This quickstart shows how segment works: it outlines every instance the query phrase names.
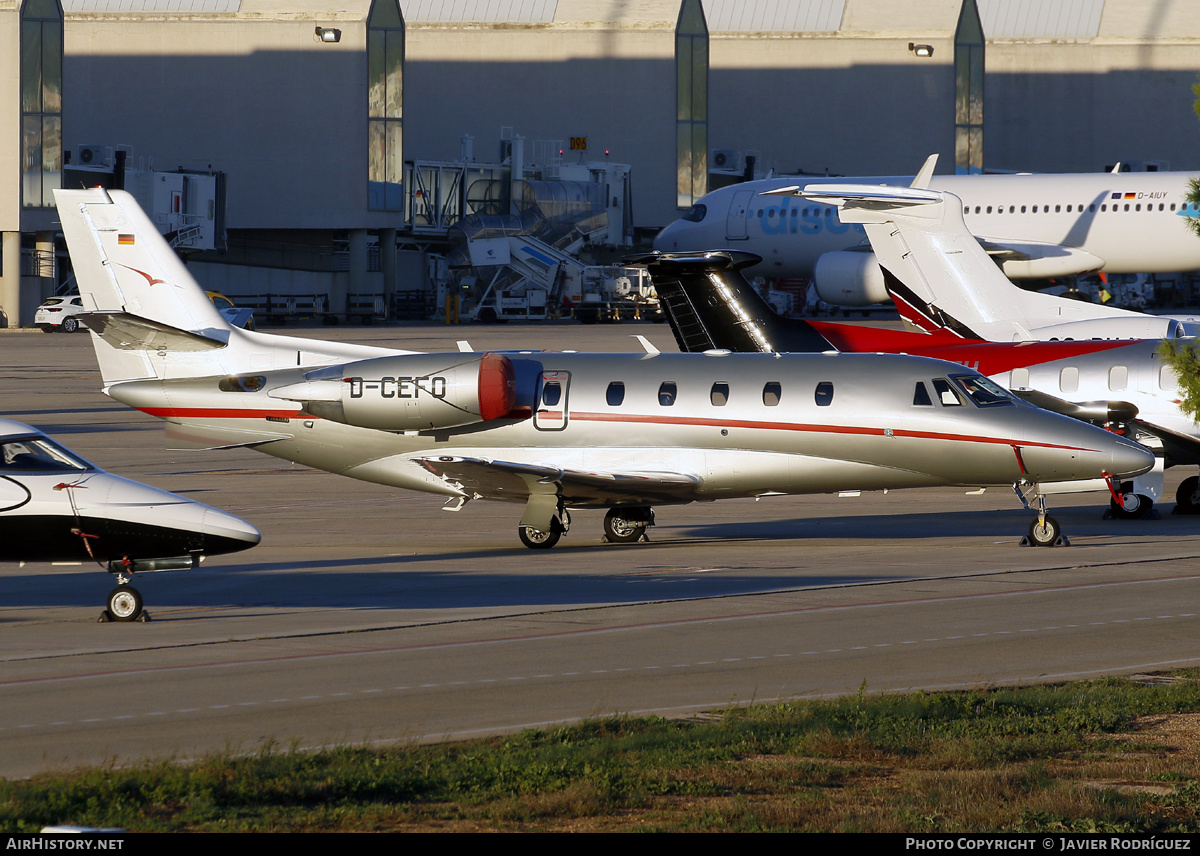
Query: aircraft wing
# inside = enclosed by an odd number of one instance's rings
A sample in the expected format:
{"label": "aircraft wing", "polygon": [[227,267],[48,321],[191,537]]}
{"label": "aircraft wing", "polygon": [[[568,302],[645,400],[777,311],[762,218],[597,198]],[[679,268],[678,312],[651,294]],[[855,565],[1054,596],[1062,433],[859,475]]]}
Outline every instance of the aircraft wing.
{"label": "aircraft wing", "polygon": [[533,495],[548,494],[560,496],[568,506],[608,507],[619,503],[652,502],[656,504],[689,502],[695,499],[699,478],[695,475],[667,472],[591,472],[497,460],[480,457],[429,456],[414,459],[417,463],[453,484],[468,495],[477,494],[479,498],[522,501]]}

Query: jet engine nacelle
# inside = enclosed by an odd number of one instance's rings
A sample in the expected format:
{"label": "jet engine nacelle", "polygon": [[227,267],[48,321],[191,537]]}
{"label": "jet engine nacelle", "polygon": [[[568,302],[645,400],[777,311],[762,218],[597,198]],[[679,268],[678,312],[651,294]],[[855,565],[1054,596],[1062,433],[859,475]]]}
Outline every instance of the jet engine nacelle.
{"label": "jet engine nacelle", "polygon": [[1086,319],[1035,328],[1030,332],[1034,339],[1040,341],[1078,341],[1096,339],[1142,339],[1175,338],[1187,335],[1187,327],[1178,320],[1164,317],[1131,315],[1127,317],[1117,317]]}
{"label": "jet engine nacelle", "polygon": [[819,298],[825,302],[841,306],[863,306],[892,300],[884,284],[883,275],[874,252],[834,251],[820,255],[814,267],[814,282]]}
{"label": "jet engine nacelle", "polygon": [[303,382],[269,391],[272,397],[301,402],[308,414],[358,427],[390,431],[448,429],[503,418],[514,409],[516,390],[515,372],[511,361],[503,355],[489,353],[481,355],[461,354],[401,355],[360,361],[309,373]]}

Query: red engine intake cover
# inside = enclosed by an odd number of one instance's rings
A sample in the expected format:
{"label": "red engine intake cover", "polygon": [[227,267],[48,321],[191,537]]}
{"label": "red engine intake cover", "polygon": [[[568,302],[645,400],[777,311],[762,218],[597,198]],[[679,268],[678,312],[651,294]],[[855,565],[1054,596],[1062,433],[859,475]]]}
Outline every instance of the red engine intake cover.
{"label": "red engine intake cover", "polygon": [[507,416],[514,409],[516,398],[516,381],[514,367],[508,358],[500,354],[488,353],[481,358],[478,379],[478,398],[481,418],[485,421]]}

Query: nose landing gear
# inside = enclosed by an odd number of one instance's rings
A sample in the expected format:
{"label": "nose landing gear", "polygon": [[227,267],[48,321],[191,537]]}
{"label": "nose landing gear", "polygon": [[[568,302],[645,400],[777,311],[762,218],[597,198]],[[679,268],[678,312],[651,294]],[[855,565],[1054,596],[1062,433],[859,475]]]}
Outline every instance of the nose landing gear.
{"label": "nose landing gear", "polygon": [[[1069,540],[1062,534],[1060,526],[1057,521],[1046,513],[1045,494],[1035,492],[1034,499],[1037,505],[1037,516],[1031,524],[1028,535],[1021,538],[1020,545],[1041,547],[1070,546]],[[1013,485],[1013,490],[1024,507],[1029,510],[1036,510],[1030,505],[1028,494],[1037,490],[1037,485],[1029,485],[1018,482]]]}

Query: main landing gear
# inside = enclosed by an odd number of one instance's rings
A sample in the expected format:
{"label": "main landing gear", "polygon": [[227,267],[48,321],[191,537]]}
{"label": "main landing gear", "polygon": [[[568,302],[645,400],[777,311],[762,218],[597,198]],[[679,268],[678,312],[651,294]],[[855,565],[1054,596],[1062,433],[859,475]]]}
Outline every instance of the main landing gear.
{"label": "main landing gear", "polygon": [[[646,529],[654,525],[654,513],[651,507],[618,506],[610,509],[604,520],[604,540],[611,543],[631,543],[647,540]],[[548,549],[554,547],[570,527],[570,515],[564,508],[560,513],[560,517],[552,521],[549,532],[525,525],[518,526],[518,535],[522,543],[530,549]]]}
{"label": "main landing gear", "polygon": [[1176,492],[1176,503],[1173,514],[1200,515],[1200,477],[1190,476],[1182,481]]}
{"label": "main landing gear", "polygon": [[643,540],[647,540],[645,533],[647,528],[654,525],[654,514],[652,508],[636,507],[613,507],[605,516],[604,523],[605,539],[612,543],[633,543]]}
{"label": "main landing gear", "polygon": [[1025,509],[1036,510],[1038,516],[1031,523],[1028,535],[1021,539],[1021,546],[1051,547],[1056,546],[1070,546],[1069,540],[1061,533],[1061,528],[1057,521],[1046,513],[1045,495],[1040,493],[1033,495],[1038,508],[1032,508],[1026,491],[1037,490],[1035,485],[1024,485],[1018,482],[1012,487]]}

